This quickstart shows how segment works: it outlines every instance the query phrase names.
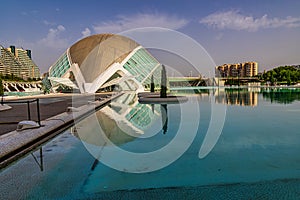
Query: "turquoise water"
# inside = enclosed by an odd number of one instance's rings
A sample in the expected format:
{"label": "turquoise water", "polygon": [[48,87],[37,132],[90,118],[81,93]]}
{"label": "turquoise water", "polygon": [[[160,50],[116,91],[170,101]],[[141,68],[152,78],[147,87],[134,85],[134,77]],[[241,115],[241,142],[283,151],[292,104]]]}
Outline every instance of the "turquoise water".
{"label": "turquoise water", "polygon": [[21,97],[26,96],[30,96],[42,94],[42,93],[41,91],[37,91],[35,92],[5,92],[4,95],[11,96],[17,96]]}
{"label": "turquoise water", "polygon": [[[43,172],[31,154],[8,168],[1,171],[0,182],[0,199],[85,199],[89,198],[106,199],[229,199],[300,199],[300,135],[299,128],[300,106],[300,91],[296,89],[249,90],[245,89],[241,90],[214,90],[178,91],[179,94],[186,94],[190,97],[188,102],[181,104],[156,105],[138,104],[135,94],[126,94],[83,121],[77,123],[76,130],[68,131],[60,135],[42,147],[43,157]],[[220,131],[209,132],[211,120],[215,120],[215,126],[221,124],[223,114],[225,114],[224,128]],[[133,157],[126,154],[117,153],[120,149],[145,156],[134,161]],[[146,153],[157,152],[172,144],[167,153],[151,154],[150,159]],[[175,160],[165,167],[157,168],[175,155],[180,155]],[[203,157],[199,155],[200,149],[206,147],[206,153]],[[33,153],[39,162],[40,156],[38,151]],[[93,117],[97,117],[97,123],[93,123]],[[101,132],[97,128],[97,124],[101,126]],[[107,136],[112,143],[106,142]],[[196,131],[194,135],[193,131],[196,124]],[[217,115],[212,114],[217,110]]]}

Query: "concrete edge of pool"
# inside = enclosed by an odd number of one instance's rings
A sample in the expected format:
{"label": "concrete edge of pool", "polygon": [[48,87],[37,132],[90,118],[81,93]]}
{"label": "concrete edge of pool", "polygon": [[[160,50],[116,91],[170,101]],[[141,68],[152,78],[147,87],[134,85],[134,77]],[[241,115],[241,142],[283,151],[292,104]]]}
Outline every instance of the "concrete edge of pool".
{"label": "concrete edge of pool", "polygon": [[122,95],[124,93],[119,93],[100,101],[96,101],[92,103],[81,106],[77,108],[75,112],[64,112],[62,113],[42,121],[41,122],[41,127],[33,129],[28,129],[20,131],[16,131],[16,130],[0,136],[0,170],[4,168],[13,162],[18,160],[20,158],[49,140],[62,132],[67,129],[74,125],[74,121],[80,120],[93,113],[97,109],[99,109],[104,106],[108,103]]}

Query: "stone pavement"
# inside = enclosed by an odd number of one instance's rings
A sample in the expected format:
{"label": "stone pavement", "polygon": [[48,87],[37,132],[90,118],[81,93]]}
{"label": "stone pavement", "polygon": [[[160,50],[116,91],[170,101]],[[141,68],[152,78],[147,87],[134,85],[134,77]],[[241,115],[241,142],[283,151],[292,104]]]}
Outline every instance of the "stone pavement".
{"label": "stone pavement", "polygon": [[[33,129],[27,129],[20,131],[15,130],[16,127],[13,127],[14,130],[10,132],[6,132],[0,136],[0,170],[8,165],[18,159],[62,132],[63,131],[73,126],[76,121],[82,119],[95,112],[95,110],[99,109],[114,99],[118,97],[124,93],[116,93],[112,95],[102,94],[96,96],[92,95],[83,95],[69,96],[65,98],[61,97],[55,99],[53,98],[48,98],[40,99],[41,103],[40,105],[43,109],[41,112],[41,116],[47,120],[41,120],[41,126]],[[1,115],[3,120],[11,119],[16,120],[17,118],[26,117],[27,113],[21,110],[23,108],[18,106],[11,110],[3,111],[6,115]],[[49,113],[53,114],[58,112],[61,113],[49,118],[50,114]],[[68,106],[76,107],[76,109],[70,109],[66,112]],[[20,104],[11,104],[14,106]],[[4,127],[8,126],[3,123]],[[4,116],[9,116],[10,113],[10,118]],[[76,110],[73,112],[69,110]]]}
{"label": "stone pavement", "polygon": [[[109,93],[107,94],[97,94],[96,96],[92,95],[83,95],[75,94],[77,95],[67,94],[47,95],[41,96],[22,98],[13,98],[15,99],[9,98],[5,99],[4,102],[12,101],[16,102],[17,101],[25,101],[29,100],[29,101],[34,99],[39,98],[40,104],[39,102],[40,108],[40,115],[41,121],[51,117],[59,114],[66,111],[67,107],[73,106],[74,107],[78,107],[88,103],[88,101],[93,101],[99,98],[104,98],[110,95]],[[16,130],[17,123],[23,120],[28,120],[28,111],[26,103],[14,104],[4,103],[12,107],[11,109],[2,111],[0,113],[0,135]],[[37,113],[37,107],[36,102],[30,104],[30,108],[31,120],[36,121],[38,120]],[[76,102],[75,106],[72,102]]]}

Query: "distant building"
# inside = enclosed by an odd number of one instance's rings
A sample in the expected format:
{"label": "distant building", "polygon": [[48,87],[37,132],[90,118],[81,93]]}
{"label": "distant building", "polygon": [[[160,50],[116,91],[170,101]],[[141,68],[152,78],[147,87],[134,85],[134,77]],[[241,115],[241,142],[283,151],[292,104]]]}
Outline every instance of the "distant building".
{"label": "distant building", "polygon": [[258,73],[258,63],[256,62],[243,62],[245,63],[229,64],[224,64],[215,68],[215,76],[218,77],[252,77],[257,75]]}
{"label": "distant building", "polygon": [[26,80],[29,78],[39,78],[40,76],[40,71],[37,65],[32,61],[31,56],[31,50],[25,50],[21,48],[15,48],[15,46],[10,46],[9,48],[5,48],[1,46],[0,47],[0,74],[5,75],[12,75],[23,79]]}

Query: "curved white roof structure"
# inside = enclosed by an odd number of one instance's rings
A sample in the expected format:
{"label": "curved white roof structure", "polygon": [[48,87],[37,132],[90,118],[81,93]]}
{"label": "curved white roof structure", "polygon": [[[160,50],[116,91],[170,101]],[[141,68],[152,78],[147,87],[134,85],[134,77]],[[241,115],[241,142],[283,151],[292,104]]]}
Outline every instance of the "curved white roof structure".
{"label": "curved white roof structure", "polygon": [[160,81],[160,63],[144,48],[134,41],[124,36],[109,34],[100,34],[87,37],[77,42],[67,49],[63,54],[49,69],[49,80],[51,81],[53,89],[60,84],[79,89],[81,93],[94,93],[99,90],[115,86],[119,87],[123,90],[143,90],[150,85],[151,74],[154,74],[155,82],[158,85]]}

